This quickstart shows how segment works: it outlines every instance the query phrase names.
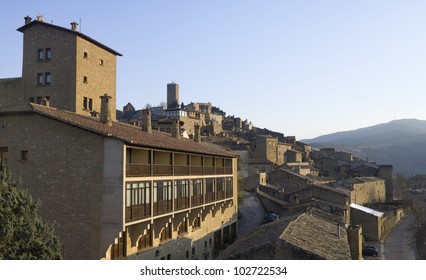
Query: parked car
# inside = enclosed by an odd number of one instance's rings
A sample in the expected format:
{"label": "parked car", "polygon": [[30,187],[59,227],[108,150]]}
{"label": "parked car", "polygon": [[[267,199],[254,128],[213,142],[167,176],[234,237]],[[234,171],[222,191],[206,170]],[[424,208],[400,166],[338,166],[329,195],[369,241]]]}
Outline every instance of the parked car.
{"label": "parked car", "polygon": [[373,246],[367,246],[362,250],[362,254],[365,256],[372,256],[377,257],[379,254],[379,252],[377,248]]}

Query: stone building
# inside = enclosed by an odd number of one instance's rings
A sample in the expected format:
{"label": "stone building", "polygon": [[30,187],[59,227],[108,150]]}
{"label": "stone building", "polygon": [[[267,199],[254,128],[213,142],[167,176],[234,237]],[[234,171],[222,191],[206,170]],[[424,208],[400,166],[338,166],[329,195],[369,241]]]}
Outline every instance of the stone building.
{"label": "stone building", "polygon": [[386,189],[385,182],[383,179],[372,177],[358,177],[349,179],[343,181],[342,187],[350,190],[351,198],[351,203],[359,204],[361,205],[369,203],[384,203],[386,200]]}
{"label": "stone building", "polygon": [[408,187],[411,189],[426,189],[426,175],[421,174],[417,174],[417,175],[410,177],[408,181]]}
{"label": "stone building", "polygon": [[100,119],[41,105],[29,104],[0,108],[0,148],[2,159],[6,158],[8,168],[13,171],[13,179],[21,181],[21,186],[41,202],[40,213],[44,220],[55,223],[55,232],[62,240],[64,259],[114,259],[121,258],[144,259],[179,259],[194,258],[199,259],[212,258],[214,249],[220,249],[223,242],[231,243],[237,236],[237,160],[234,155],[224,150],[189,140],[174,138],[166,134],[112,121],[112,116],[103,111],[112,112],[112,103],[106,104],[108,97],[103,95],[104,104]]}
{"label": "stone building", "polygon": [[347,260],[351,259],[351,252],[348,240],[348,236],[344,225],[338,224],[326,218],[324,214],[318,216],[317,212],[308,212],[292,217],[288,217],[283,219],[260,227],[250,234],[238,240],[223,252],[220,258],[228,260],[331,260]]}
{"label": "stone building", "polygon": [[[100,105],[99,96],[106,93],[111,97],[110,101],[114,109],[116,105],[116,56],[121,56],[121,54],[86,35],[78,31],[77,23],[73,22],[70,29],[65,28],[48,23],[41,17],[34,21],[27,15],[24,25],[17,30],[23,33],[23,65],[21,78],[0,80],[0,107],[8,106],[25,102],[40,103],[43,98],[47,99],[53,107],[89,116],[100,112]],[[111,116],[115,120],[115,110]]]}

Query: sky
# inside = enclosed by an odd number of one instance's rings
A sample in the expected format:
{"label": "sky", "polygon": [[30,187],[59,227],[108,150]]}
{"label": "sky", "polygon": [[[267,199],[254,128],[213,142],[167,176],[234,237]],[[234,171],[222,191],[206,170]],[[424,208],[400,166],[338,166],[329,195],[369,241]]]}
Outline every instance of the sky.
{"label": "sky", "polygon": [[252,121],[255,126],[269,129],[305,139],[339,131],[350,130],[391,121],[395,119],[414,118],[426,120],[426,1],[360,0],[355,1],[327,0],[318,1],[252,0],[217,0],[211,1],[189,0],[172,1],[158,0],[119,1],[97,0],[84,1],[34,0],[2,1],[2,22],[0,26],[1,47],[0,58],[0,78],[18,77],[22,75],[22,34],[15,30],[24,24],[24,17],[29,14],[33,19],[39,13],[45,16],[47,22],[68,28],[73,20],[81,23],[81,32],[123,54],[117,58],[117,105],[119,110],[130,101],[138,110],[148,104],[157,105],[166,100],[166,84],[172,82],[180,84],[180,102],[210,102],[227,113]]}

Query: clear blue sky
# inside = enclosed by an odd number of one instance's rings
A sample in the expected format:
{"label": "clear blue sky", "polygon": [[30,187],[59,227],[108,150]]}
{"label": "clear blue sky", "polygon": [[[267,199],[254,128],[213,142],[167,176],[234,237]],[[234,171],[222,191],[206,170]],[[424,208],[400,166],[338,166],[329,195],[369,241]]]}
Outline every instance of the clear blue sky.
{"label": "clear blue sky", "polygon": [[182,1],[100,1],[17,0],[2,2],[0,78],[21,76],[22,54],[22,34],[15,30],[23,24],[26,14],[35,18],[37,13],[43,14],[48,22],[68,28],[71,21],[82,21],[82,32],[124,54],[118,59],[117,94],[119,109],[129,101],[138,109],[149,103],[155,106],[166,99],[166,84],[173,81],[179,83],[181,102],[211,102],[228,113],[250,120],[258,127],[266,127],[302,139],[333,132],[358,128],[402,118],[426,119],[426,1],[359,0],[355,1],[286,1],[282,0],[254,1],[248,0]]}

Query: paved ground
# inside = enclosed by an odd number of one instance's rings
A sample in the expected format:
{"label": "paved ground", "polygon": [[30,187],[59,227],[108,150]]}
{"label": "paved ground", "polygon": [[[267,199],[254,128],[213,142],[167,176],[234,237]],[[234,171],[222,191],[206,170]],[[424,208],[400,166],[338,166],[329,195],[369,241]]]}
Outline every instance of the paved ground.
{"label": "paved ground", "polygon": [[409,215],[398,225],[394,229],[387,237],[384,242],[365,242],[363,246],[375,246],[379,251],[379,257],[374,257],[364,256],[363,258],[366,260],[413,260],[417,259],[416,242],[417,225],[415,220],[414,215]]}
{"label": "paved ground", "polygon": [[390,234],[386,239],[384,243],[384,247],[385,257],[386,260],[413,260],[417,259],[416,247],[416,241],[417,223],[415,219],[414,215],[410,215],[402,221]]}
{"label": "paved ground", "polygon": [[239,206],[240,219],[238,224],[239,238],[253,231],[257,227],[261,224],[264,218],[264,210],[255,192],[250,192],[240,191],[244,197],[243,201]]}

